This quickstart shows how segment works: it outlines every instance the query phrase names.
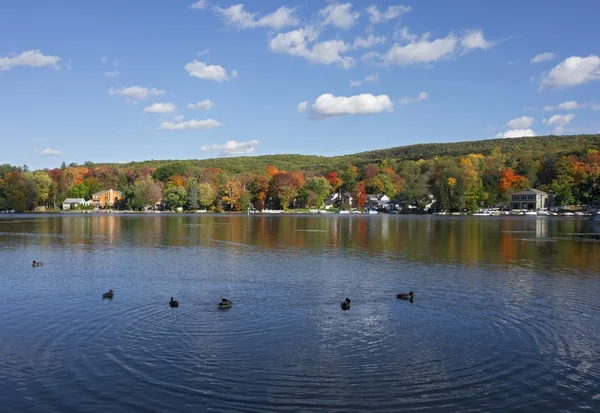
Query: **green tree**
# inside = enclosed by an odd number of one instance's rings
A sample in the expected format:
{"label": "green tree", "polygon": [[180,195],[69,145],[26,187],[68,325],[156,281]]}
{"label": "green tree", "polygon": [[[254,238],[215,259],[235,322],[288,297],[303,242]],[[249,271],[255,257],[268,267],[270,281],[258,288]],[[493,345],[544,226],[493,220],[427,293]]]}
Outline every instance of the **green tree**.
{"label": "green tree", "polygon": [[203,207],[207,208],[213,204],[216,198],[215,193],[213,189],[210,184],[205,182],[198,185],[198,203]]}
{"label": "green tree", "polygon": [[189,185],[188,189],[187,208],[190,210],[197,210],[199,206],[199,198],[198,187],[197,183],[193,182]]}
{"label": "green tree", "polygon": [[90,194],[89,189],[84,183],[75,184],[72,188],[67,191],[67,197],[76,198],[83,198],[90,199]]}
{"label": "green tree", "polygon": [[[307,196],[311,191],[314,195],[314,203],[313,205],[320,208],[323,204],[327,196],[331,193],[332,189],[326,178],[322,177],[315,177],[307,179],[305,184],[303,188]],[[306,203],[307,205],[311,204],[307,198]]]}
{"label": "green tree", "polygon": [[187,193],[184,187],[174,185],[166,187],[164,194],[164,202],[168,209],[174,210],[177,208],[185,206],[187,199]]}

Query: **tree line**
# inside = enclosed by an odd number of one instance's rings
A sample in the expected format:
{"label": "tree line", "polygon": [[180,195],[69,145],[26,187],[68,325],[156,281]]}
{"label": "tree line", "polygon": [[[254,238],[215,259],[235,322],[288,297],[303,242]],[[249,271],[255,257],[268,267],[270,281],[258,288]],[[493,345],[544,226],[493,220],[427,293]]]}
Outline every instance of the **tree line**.
{"label": "tree line", "polygon": [[[528,142],[544,142],[540,139],[525,138],[501,141],[504,146],[512,142],[514,147],[497,146],[484,152],[470,153],[468,144],[437,144],[439,153],[459,151],[456,146],[464,147],[465,153],[413,159],[398,155],[398,148],[380,151],[381,158],[377,158],[373,152],[332,158],[294,155],[276,155],[261,157],[224,158],[199,161],[153,161],[124,164],[62,164],[60,168],[31,171],[25,166],[0,165],[0,210],[30,211],[39,206],[57,210],[67,197],[90,199],[93,193],[111,188],[123,192],[123,199],[117,208],[139,210],[160,202],[168,209],[206,209],[214,211],[243,211],[251,207],[259,209],[319,208],[332,193],[350,194],[354,200],[352,205],[347,201],[340,204],[340,208],[363,207],[369,194],[387,194],[391,199],[423,209],[434,197],[437,211],[474,210],[508,204],[512,193],[528,188],[537,188],[555,195],[555,203],[559,205],[583,204],[588,205],[600,202],[600,156],[597,135],[556,139],[554,145],[522,146]],[[423,154],[422,144],[413,146],[403,152]],[[496,141],[477,141],[476,147],[480,148]],[[428,143],[427,154],[435,149]],[[455,145],[449,149],[443,145]]]}

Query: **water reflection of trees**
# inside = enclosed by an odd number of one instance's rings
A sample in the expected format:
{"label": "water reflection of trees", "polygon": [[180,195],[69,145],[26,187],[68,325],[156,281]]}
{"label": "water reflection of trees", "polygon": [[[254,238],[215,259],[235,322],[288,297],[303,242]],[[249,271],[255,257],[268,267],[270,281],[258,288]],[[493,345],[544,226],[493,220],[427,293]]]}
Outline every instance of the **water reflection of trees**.
{"label": "water reflection of trees", "polygon": [[332,251],[393,259],[429,262],[448,261],[470,265],[532,262],[577,269],[599,268],[600,242],[590,238],[581,238],[581,232],[591,232],[587,221],[577,219],[529,218],[508,217],[477,219],[470,217],[399,216],[339,216],[290,215],[280,216],[258,215],[90,215],[51,216],[15,219],[13,224],[0,224],[0,232],[11,232],[25,244],[35,243],[76,248],[100,244],[117,246],[121,244],[136,245],[149,248],[174,247],[227,248],[237,244],[276,250],[294,249],[313,250],[317,254]]}

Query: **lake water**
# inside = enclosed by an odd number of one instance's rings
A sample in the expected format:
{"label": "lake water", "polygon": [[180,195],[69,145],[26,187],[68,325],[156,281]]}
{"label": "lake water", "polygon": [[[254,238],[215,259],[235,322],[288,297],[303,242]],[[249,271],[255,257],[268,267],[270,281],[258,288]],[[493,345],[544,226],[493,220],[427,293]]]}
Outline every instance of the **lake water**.
{"label": "lake water", "polygon": [[[0,410],[26,412],[189,412],[210,411],[275,412],[526,411],[531,412],[600,410],[600,243],[587,219],[548,217],[476,217],[300,215],[262,216],[201,215],[5,215],[0,215]],[[396,292],[416,291],[414,303],[395,298]],[[216,307],[222,296],[234,301],[227,311]],[[350,311],[342,311],[339,304],[348,296],[353,301]],[[114,300],[101,300],[102,293],[114,289]],[[181,304],[172,310],[167,303],[173,295]],[[43,261],[44,267],[31,268],[32,260]]]}

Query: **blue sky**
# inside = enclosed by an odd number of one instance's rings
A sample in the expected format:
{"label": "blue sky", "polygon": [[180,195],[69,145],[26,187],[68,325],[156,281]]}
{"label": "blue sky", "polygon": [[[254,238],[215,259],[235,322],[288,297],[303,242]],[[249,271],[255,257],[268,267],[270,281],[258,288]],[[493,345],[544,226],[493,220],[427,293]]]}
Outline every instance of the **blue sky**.
{"label": "blue sky", "polygon": [[153,159],[199,159],[219,156],[295,153],[331,156],[416,143],[447,142],[528,135],[600,133],[600,53],[597,29],[600,4],[597,0],[561,1],[390,1],[356,2],[262,0],[239,3],[226,1],[164,0],[46,1],[42,0],[2,2],[0,12],[0,163],[26,164],[32,169],[57,167],[62,162],[123,162]]}

